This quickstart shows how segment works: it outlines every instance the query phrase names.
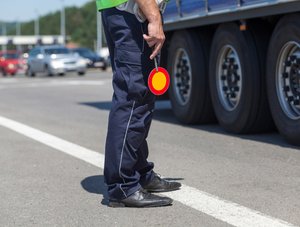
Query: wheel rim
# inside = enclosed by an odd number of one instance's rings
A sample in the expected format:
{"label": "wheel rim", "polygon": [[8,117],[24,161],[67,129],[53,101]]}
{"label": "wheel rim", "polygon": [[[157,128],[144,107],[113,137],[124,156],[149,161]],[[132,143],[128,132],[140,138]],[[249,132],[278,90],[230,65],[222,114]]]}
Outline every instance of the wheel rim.
{"label": "wheel rim", "polygon": [[217,88],[219,99],[222,105],[227,111],[231,111],[235,109],[238,105],[240,100],[242,89],[242,77],[241,66],[240,62],[239,57],[236,51],[232,46],[226,44],[221,50],[218,57],[217,62],[217,69],[216,78]]}
{"label": "wheel rim", "polygon": [[295,120],[300,119],[300,44],[296,42],[292,41],[285,44],[282,49],[280,53],[277,61],[276,72],[276,84],[277,96],[280,103],[281,107],[286,115],[291,119]]}
{"label": "wheel rim", "polygon": [[175,62],[173,70],[175,76],[173,80],[172,81],[172,86],[174,90],[175,96],[177,101],[180,105],[184,105],[188,103],[190,99],[191,94],[192,80],[192,70],[190,61],[189,57],[187,53],[183,48],[179,48],[176,52],[175,58]]}

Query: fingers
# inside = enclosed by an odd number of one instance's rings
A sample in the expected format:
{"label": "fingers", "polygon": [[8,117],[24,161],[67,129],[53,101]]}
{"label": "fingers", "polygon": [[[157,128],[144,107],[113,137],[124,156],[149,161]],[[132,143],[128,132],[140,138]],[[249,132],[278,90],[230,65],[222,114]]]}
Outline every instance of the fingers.
{"label": "fingers", "polygon": [[151,48],[154,44],[155,44],[159,42],[164,42],[165,38],[163,37],[159,38],[155,37],[151,37],[147,35],[144,34],[143,36],[145,40]]}
{"label": "fingers", "polygon": [[154,38],[149,36],[145,34],[143,34],[143,37],[147,42],[154,39]]}
{"label": "fingers", "polygon": [[158,40],[153,37],[147,36],[148,35],[143,35],[143,36],[149,47],[153,47],[156,43],[157,41]]}
{"label": "fingers", "polygon": [[153,59],[160,51],[163,45],[165,39],[164,37],[160,39],[159,38],[151,37],[145,34],[143,36],[149,47],[154,47],[153,51],[150,57],[150,59]]}
{"label": "fingers", "polygon": [[164,42],[161,42],[156,44],[152,53],[150,56],[150,58],[151,60],[155,58],[159,53],[162,47],[163,43]]}

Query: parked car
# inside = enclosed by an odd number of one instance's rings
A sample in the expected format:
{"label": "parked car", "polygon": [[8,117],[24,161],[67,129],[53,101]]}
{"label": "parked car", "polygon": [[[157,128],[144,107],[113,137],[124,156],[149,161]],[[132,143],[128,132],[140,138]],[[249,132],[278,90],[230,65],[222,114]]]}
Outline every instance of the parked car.
{"label": "parked car", "polygon": [[100,57],[101,55],[102,59],[103,57],[104,59],[107,64],[107,66],[110,66],[111,65],[109,51],[108,47],[101,47],[103,48],[99,49],[98,53]]}
{"label": "parked car", "polygon": [[81,57],[77,54],[72,53],[69,49],[63,46],[58,46],[39,46],[32,49],[29,53],[27,62],[28,66],[27,72],[26,74],[30,76],[35,76],[36,73],[45,73],[49,76],[56,75],[63,75],[67,72],[74,71],[78,73],[78,75],[84,75],[86,71],[86,61]]}
{"label": "parked car", "polygon": [[6,76],[7,74],[11,75],[15,75],[18,72],[20,60],[20,55],[17,51],[11,50],[7,51],[4,51],[0,52],[0,71],[2,72],[3,76]]}
{"label": "parked car", "polygon": [[96,53],[91,50],[92,49],[86,48],[75,48],[71,49],[72,52],[77,53],[82,57],[86,59],[86,61],[87,67],[92,68],[101,68],[102,70],[106,70],[107,66],[107,63],[103,57],[101,57]]}

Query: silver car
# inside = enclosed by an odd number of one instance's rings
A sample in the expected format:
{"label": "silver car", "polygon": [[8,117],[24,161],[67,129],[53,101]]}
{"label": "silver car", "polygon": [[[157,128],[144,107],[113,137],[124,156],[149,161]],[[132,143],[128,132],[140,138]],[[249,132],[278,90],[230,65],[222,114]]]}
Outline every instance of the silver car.
{"label": "silver car", "polygon": [[63,46],[41,46],[33,48],[29,53],[27,75],[31,76],[35,76],[36,73],[45,73],[50,76],[55,75],[63,75],[69,71],[74,71],[78,73],[78,75],[84,75],[86,71],[86,61],[77,54],[70,52],[70,50]]}

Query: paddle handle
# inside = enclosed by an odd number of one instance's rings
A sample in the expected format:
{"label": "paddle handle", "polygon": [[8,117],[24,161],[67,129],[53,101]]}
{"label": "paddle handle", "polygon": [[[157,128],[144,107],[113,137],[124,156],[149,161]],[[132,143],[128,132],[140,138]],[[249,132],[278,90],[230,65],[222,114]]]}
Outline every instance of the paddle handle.
{"label": "paddle handle", "polygon": [[154,57],[154,62],[157,73],[158,72],[158,68],[157,57]]}

